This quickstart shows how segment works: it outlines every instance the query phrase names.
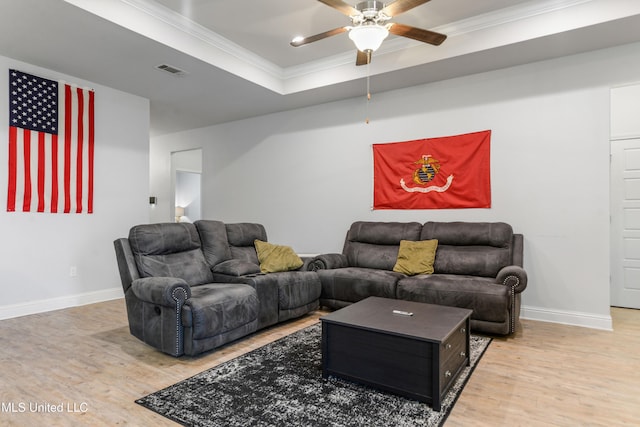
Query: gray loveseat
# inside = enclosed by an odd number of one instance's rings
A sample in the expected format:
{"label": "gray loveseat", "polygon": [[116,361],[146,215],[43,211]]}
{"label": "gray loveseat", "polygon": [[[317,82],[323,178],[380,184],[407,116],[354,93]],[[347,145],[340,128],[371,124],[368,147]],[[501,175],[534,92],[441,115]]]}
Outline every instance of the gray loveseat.
{"label": "gray loveseat", "polygon": [[201,238],[203,251],[207,262],[211,267],[214,282],[237,283],[248,284],[257,290],[259,300],[258,329],[302,315],[319,308],[319,301],[321,290],[320,280],[310,266],[311,258],[304,259],[304,264],[296,270],[262,274],[254,244],[255,240],[268,241],[265,229],[261,224],[251,223],[226,224],[220,221],[202,220],[195,223]]}
{"label": "gray loveseat", "polygon": [[[322,285],[321,305],[333,309],[341,308],[370,296],[392,298],[472,309],[471,326],[473,331],[494,334],[509,334],[514,332],[519,318],[521,293],[527,287],[527,276],[523,267],[523,235],[514,233],[510,225],[504,223],[428,222],[423,225],[416,222],[403,223],[395,222],[354,222],[347,233],[342,254],[320,254],[313,261]],[[438,239],[433,273],[410,276],[393,271],[398,255],[401,240],[417,241]]]}
{"label": "gray loveseat", "polygon": [[[131,229],[128,238],[121,238],[114,241],[116,256],[125,297],[130,333],[144,342],[172,356],[193,355],[208,351],[275,323],[305,314],[318,308],[321,285],[316,274],[308,271],[296,271],[262,274],[253,243],[253,237],[266,241],[266,232],[260,224],[225,224],[215,221],[200,221],[197,225],[186,223],[172,223],[139,225]],[[220,273],[220,264],[225,263],[225,274]]]}

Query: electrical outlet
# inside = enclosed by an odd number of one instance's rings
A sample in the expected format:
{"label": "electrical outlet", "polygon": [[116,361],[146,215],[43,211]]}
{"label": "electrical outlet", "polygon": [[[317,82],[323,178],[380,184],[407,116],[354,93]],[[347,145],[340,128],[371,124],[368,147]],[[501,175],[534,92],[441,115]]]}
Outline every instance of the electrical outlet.
{"label": "electrical outlet", "polygon": [[75,266],[71,266],[69,272],[70,277],[77,277],[77,267]]}

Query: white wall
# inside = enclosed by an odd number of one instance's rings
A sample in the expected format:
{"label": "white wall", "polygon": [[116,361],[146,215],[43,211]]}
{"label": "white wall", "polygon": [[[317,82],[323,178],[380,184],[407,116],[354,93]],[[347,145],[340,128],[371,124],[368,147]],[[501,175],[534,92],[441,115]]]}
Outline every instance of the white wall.
{"label": "white wall", "polygon": [[[52,71],[40,68],[4,57],[0,57],[1,82],[0,87],[0,116],[5,119],[0,122],[0,137],[6,141],[8,136],[8,69],[12,68],[54,80],[63,79],[69,82],[95,89],[95,129],[94,214],[58,214],[6,212],[6,205],[0,209],[0,283],[2,287],[2,300],[0,304],[0,319],[121,297],[122,291],[114,254],[113,240],[126,235],[133,224],[149,221],[149,168],[148,164],[149,140],[149,104],[147,100]],[[8,150],[5,143],[0,150],[0,184],[1,203],[6,203]],[[71,266],[77,267],[77,277],[70,277]]]}
{"label": "white wall", "polygon": [[[301,253],[340,252],[348,226],[355,220],[388,221],[506,221],[525,236],[525,267],[529,275],[529,285],[523,296],[523,317],[608,329],[611,325],[609,306],[609,123],[610,87],[640,78],[640,43],[384,93],[375,94],[375,78],[372,82],[373,99],[369,108],[370,124],[365,124],[365,97],[358,98],[155,138],[152,142],[151,184],[158,192],[167,188],[169,152],[182,149],[203,147],[203,217],[231,222],[253,221],[265,224],[271,242],[288,244]],[[492,209],[372,211],[372,144],[471,132],[492,129]]]}
{"label": "white wall", "polygon": [[640,84],[635,83],[631,84],[612,88],[611,93],[611,140],[621,140],[640,137],[640,119],[639,115],[640,107]]}

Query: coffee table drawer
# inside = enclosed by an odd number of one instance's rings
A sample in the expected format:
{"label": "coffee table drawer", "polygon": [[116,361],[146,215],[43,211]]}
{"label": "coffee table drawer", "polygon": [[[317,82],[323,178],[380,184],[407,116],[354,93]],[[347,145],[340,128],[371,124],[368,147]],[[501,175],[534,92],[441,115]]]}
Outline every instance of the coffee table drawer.
{"label": "coffee table drawer", "polygon": [[446,341],[441,344],[441,348],[440,358],[442,367],[440,371],[440,394],[446,393],[458,375],[462,370],[470,362],[467,346],[467,325],[465,324],[455,330],[452,334]]}

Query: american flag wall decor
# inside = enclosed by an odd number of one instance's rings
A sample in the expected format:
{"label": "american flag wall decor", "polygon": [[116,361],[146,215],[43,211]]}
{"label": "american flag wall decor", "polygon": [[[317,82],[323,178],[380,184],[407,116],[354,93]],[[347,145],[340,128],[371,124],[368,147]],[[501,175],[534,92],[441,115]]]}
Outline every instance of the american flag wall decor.
{"label": "american flag wall decor", "polygon": [[62,81],[56,81],[9,69],[9,119],[7,212],[93,213],[94,137],[94,91],[73,86]]}

